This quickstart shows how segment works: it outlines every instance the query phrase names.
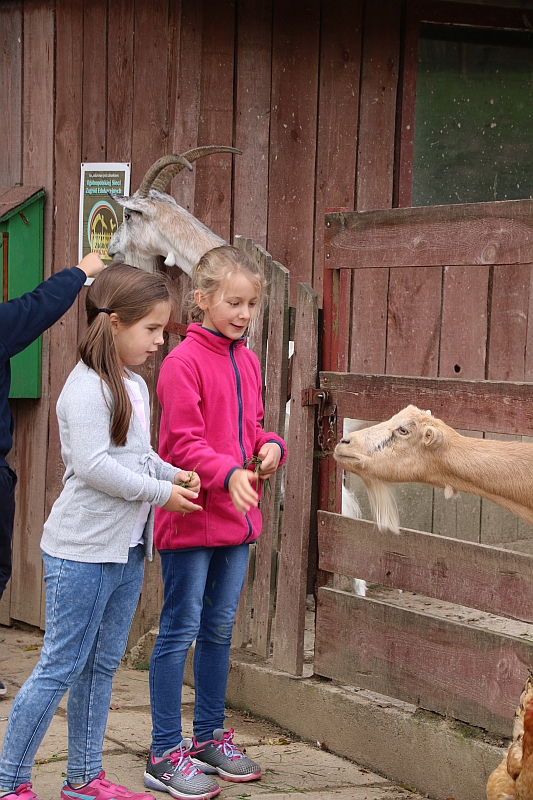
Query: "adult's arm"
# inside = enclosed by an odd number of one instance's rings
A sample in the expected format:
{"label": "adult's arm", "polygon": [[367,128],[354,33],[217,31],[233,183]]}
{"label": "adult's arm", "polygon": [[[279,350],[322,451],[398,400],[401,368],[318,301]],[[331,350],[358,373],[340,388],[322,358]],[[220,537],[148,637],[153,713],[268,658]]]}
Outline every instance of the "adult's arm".
{"label": "adult's arm", "polygon": [[55,274],[37,286],[34,290],[19,297],[0,304],[0,341],[8,359],[20,352],[60,318],[71,306],[88,277],[94,277],[104,266],[100,258],[92,253],[83,259],[77,267],[67,268]]}

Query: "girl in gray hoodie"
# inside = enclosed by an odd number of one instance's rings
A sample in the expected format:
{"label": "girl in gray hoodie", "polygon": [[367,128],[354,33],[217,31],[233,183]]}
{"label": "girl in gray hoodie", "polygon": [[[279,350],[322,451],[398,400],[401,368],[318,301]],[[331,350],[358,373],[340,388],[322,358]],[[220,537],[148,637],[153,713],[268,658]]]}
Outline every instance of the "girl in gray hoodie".
{"label": "girl in gray hoodie", "polygon": [[46,632],[39,662],[15,698],[9,718],[0,760],[0,790],[11,800],[38,800],[29,783],[35,755],[63,695],[68,689],[68,755],[67,778],[61,792],[61,800],[79,800],[93,797],[102,800],[150,800],[150,795],[132,793],[107,781],[102,770],[102,748],[110,701],[113,675],[121,660],[143,580],[144,558],[152,558],[153,505],[175,512],[188,513],[201,509],[195,502],[201,485],[198,476],[165,463],[150,447],[149,395],[143,378],[126,368],[143,364],[163,342],[163,331],[172,310],[168,283],[161,274],[151,274],[126,265],[111,265],[94,281],[86,297],[88,328],[79,348],[81,359],[69,376],[57,402],[57,413],[65,471],[62,490],[45,524],[41,544],[45,569],[46,597]]}

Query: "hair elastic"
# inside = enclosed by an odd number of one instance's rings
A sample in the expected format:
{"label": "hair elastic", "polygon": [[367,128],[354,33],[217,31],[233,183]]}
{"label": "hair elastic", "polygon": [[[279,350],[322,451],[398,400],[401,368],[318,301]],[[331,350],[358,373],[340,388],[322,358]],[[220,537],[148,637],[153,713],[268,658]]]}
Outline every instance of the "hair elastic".
{"label": "hair elastic", "polygon": [[101,312],[105,313],[109,315],[113,312],[107,308],[103,307],[105,308],[99,308],[96,310],[100,313]]}

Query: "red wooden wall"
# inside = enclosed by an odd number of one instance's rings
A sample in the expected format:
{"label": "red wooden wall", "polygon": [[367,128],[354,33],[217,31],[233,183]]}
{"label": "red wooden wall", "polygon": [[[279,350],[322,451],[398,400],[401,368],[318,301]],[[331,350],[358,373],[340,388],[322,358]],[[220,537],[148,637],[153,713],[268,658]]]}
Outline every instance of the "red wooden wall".
{"label": "red wooden wall", "polygon": [[[197,163],[192,174],[181,172],[170,189],[179,202],[222,236],[247,235],[290,270],[293,305],[300,280],[314,287],[322,304],[323,256],[323,215],[325,208],[389,209],[397,196],[399,103],[402,96],[405,11],[412,0],[352,0],[341,5],[330,0],[158,0],[3,0],[0,4],[0,186],[21,183],[45,186],[45,275],[75,263],[77,250],[79,173],[81,161],[131,161],[133,191],[147,168],[160,155],[210,143],[234,145],[244,151],[241,157],[214,156]],[[15,547],[15,574],[9,597],[2,601],[3,616],[40,624],[42,603],[30,587],[39,586],[41,571],[39,543],[43,521],[59,490],[62,470],[54,411],[55,400],[76,358],[75,347],[83,322],[82,299],[45,338],[42,400],[14,402],[17,429],[12,461],[20,475]],[[364,313],[345,318],[353,342],[347,369],[369,372],[414,371],[401,355],[400,338],[394,356],[387,356],[387,317],[405,294],[405,275],[389,285],[388,270],[359,270],[353,293]],[[494,363],[492,375],[501,375],[501,366]],[[349,287],[342,287],[349,306]],[[450,12],[463,4],[453,0]]]}

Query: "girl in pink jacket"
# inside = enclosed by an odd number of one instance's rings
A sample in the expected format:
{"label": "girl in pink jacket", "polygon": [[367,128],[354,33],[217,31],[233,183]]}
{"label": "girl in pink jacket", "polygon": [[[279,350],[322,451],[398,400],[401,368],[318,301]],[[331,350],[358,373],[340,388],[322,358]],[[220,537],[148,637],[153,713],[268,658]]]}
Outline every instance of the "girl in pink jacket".
{"label": "girl in pink jacket", "polygon": [[[166,357],[161,368],[157,390],[162,409],[159,453],[164,460],[174,464],[179,455],[180,468],[197,471],[203,484],[197,501],[204,511],[185,516],[156,509],[154,540],[161,557],[164,586],[164,604],[150,666],[150,686],[153,729],[151,750],[145,773],[145,785],[180,798],[198,797],[187,785],[197,769],[229,781],[247,781],[261,778],[261,769],[233,744],[233,731],[224,730],[224,709],[233,623],[248,563],[248,546],[261,533],[261,513],[258,506],[262,481],[273,475],[285,458],[285,444],[277,434],[263,432],[262,382],[258,358],[246,346],[246,333],[257,315],[264,292],[264,280],[255,261],[237,248],[225,245],[209,251],[200,261],[193,277],[194,300],[193,319],[201,320],[190,325],[185,340]],[[184,665],[189,648],[196,638],[194,666],[196,696],[192,740],[181,737],[181,696]],[[202,797],[213,797],[220,789],[214,780]],[[261,462],[258,475],[250,461],[255,455]]]}

